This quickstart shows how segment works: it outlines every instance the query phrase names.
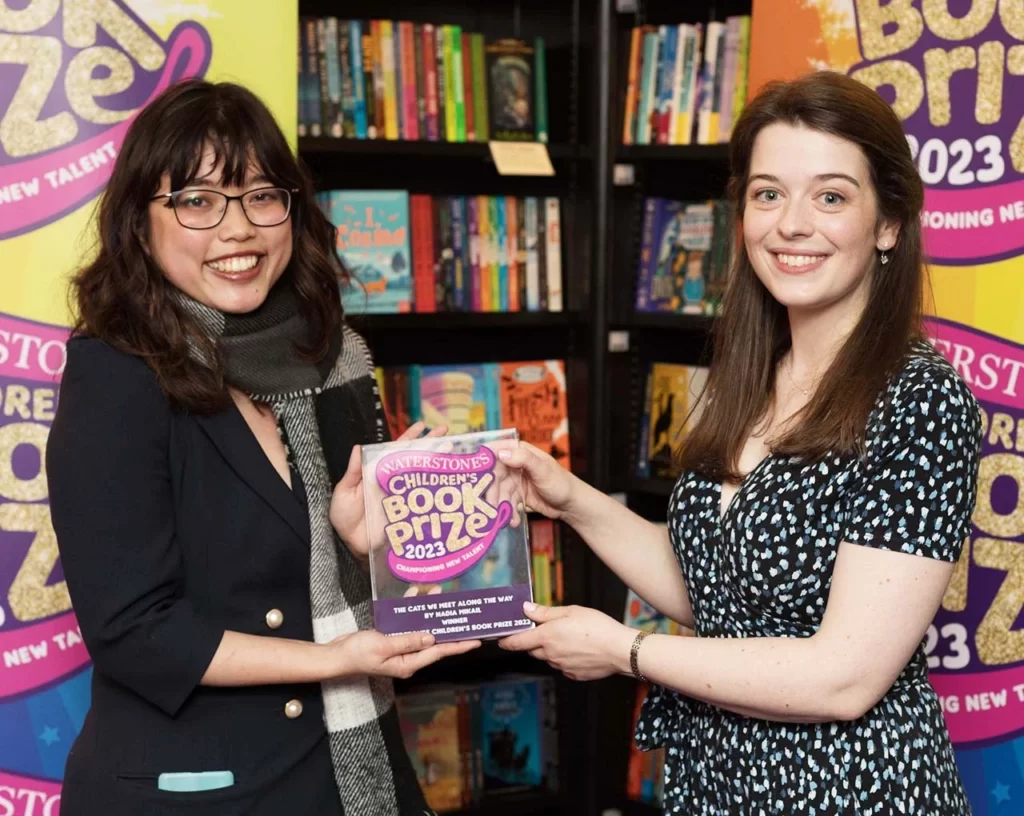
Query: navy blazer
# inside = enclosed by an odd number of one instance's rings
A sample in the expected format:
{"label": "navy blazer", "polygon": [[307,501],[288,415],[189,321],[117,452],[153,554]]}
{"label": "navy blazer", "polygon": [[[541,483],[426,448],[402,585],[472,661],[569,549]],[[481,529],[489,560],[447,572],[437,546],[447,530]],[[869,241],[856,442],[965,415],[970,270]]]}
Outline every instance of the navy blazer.
{"label": "navy blazer", "polygon": [[[319,683],[220,688],[199,685],[225,631],[313,641],[309,592],[309,524],[303,496],[287,488],[236,407],[205,418],[172,409],[147,364],[92,338],[71,339],[57,414],[48,440],[47,463],[51,512],[67,584],[85,642],[94,663],[91,708],[68,757],[62,803],[63,816],[118,813],[339,815],[342,811],[330,761]],[[232,770],[235,786],[201,793],[174,793],[158,790],[155,779],[160,772]],[[397,727],[385,731],[385,741],[401,741]],[[410,806],[423,802],[419,790],[409,792]]]}

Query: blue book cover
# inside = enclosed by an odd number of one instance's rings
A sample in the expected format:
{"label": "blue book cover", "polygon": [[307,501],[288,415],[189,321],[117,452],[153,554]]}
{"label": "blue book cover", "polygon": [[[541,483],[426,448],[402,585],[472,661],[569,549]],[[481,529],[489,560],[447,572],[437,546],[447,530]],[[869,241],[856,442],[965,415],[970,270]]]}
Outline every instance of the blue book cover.
{"label": "blue book cover", "polygon": [[352,313],[402,313],[411,311],[413,292],[409,227],[409,200],[407,191],[363,191],[341,190],[331,192],[331,219],[338,231],[337,242],[339,253],[353,279],[352,283],[342,288],[342,303],[345,310]]}
{"label": "blue book cover", "polygon": [[[646,301],[638,294],[638,304],[645,303],[639,310],[651,312],[673,311],[672,302],[675,295],[674,281],[671,272],[671,265],[674,236],[669,229],[674,219],[682,208],[682,203],[665,199],[655,199],[652,216],[650,253],[646,256],[646,267],[640,276],[646,283]],[[645,242],[647,226],[645,222]]]}
{"label": "blue book cover", "polygon": [[497,196],[496,201],[497,220],[495,229],[497,244],[497,252],[499,307],[499,311],[507,313],[510,309],[509,271],[507,209],[505,196]]}
{"label": "blue book cover", "polygon": [[479,712],[480,742],[482,753],[483,787],[485,792],[541,787],[543,780],[543,746],[541,730],[541,705],[538,682],[535,678],[485,684],[481,688]]}
{"label": "blue book cover", "polygon": [[661,60],[658,72],[654,120],[657,124],[656,131],[652,133],[651,142],[669,143],[671,139],[668,130],[672,110],[672,101],[675,84],[675,69],[678,35],[678,26],[661,26],[659,31]]}
{"label": "blue book cover", "polygon": [[464,196],[451,196],[449,200],[451,223],[453,260],[453,270],[452,293],[453,305],[456,310],[464,310],[466,306],[467,283],[469,266],[469,257],[467,251],[467,228],[466,205]]}
{"label": "blue book cover", "polygon": [[362,32],[360,20],[352,20],[348,23],[350,31],[350,50],[352,85],[353,83],[355,132],[356,138],[363,139],[367,138],[368,121],[367,114],[362,44]]}

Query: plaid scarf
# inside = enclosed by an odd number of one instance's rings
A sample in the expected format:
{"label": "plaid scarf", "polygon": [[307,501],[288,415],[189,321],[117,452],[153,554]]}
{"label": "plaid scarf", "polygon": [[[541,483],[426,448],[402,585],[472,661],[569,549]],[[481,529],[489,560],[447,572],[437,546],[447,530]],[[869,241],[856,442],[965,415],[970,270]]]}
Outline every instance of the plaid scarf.
{"label": "plaid scarf", "polygon": [[[239,315],[221,313],[180,293],[178,301],[189,318],[214,342],[227,383],[247,393],[254,401],[269,405],[306,491],[311,539],[310,592],[314,638],[318,644],[373,626],[369,577],[337,536],[328,518],[333,486],[343,477],[353,445],[384,441],[387,433],[370,353],[362,338],[346,326],[338,328],[325,362],[314,363],[299,358],[294,346],[308,338],[307,326],[291,286],[284,282],[274,287],[263,305],[253,312]],[[390,679],[359,676],[322,683],[324,714],[336,780],[345,816],[420,816],[429,814],[401,739]]]}

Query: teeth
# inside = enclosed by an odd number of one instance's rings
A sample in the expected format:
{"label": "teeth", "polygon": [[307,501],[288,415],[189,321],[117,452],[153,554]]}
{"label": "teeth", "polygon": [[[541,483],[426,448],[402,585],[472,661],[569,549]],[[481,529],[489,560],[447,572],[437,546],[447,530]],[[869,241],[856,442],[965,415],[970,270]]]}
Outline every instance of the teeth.
{"label": "teeth", "polygon": [[249,256],[238,256],[214,262],[208,262],[209,266],[217,271],[231,273],[239,273],[253,268],[259,261],[259,257],[255,255]]}
{"label": "teeth", "polygon": [[801,255],[790,255],[779,253],[776,255],[784,265],[796,267],[801,267],[821,261],[826,256],[820,255],[813,256]]}

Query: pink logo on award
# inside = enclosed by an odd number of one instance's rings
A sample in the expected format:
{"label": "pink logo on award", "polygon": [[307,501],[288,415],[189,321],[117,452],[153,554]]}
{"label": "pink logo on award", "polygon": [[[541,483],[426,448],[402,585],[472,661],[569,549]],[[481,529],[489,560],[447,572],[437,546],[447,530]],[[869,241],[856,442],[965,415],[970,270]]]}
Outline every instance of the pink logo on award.
{"label": "pink logo on award", "polygon": [[86,2],[0,4],[0,104],[7,104],[0,114],[0,240],[30,232],[61,217],[93,199],[106,184],[128,128],[137,111],[176,80],[204,74],[211,58],[211,41],[205,29],[191,21],[178,24],[165,43],[137,17],[123,0],[93,0]]}
{"label": "pink logo on award", "polygon": [[51,686],[84,668],[89,661],[59,564],[57,543],[50,519],[45,464],[47,437],[56,409],[60,378],[65,364],[67,330],[0,314],[0,391],[5,409],[0,417],[0,661],[0,702]]}
{"label": "pink logo on award", "polygon": [[497,491],[494,472],[495,454],[483,445],[476,453],[442,453],[426,451],[401,451],[384,456],[376,466],[377,480],[384,493],[382,504],[386,519],[385,534],[389,548],[387,563],[392,573],[404,582],[435,583],[451,579],[467,571],[485,556],[499,532],[511,521],[513,509],[509,501],[494,502],[490,495]]}
{"label": "pink logo on award", "polygon": [[879,91],[901,118],[926,191],[922,222],[927,256],[934,262],[951,265],[971,265],[1013,257],[1024,252],[1024,117],[1018,103],[1024,93],[1024,14],[1019,3],[913,3],[908,0],[883,4],[873,0],[855,3],[860,50],[864,60],[849,72],[854,78]]}

